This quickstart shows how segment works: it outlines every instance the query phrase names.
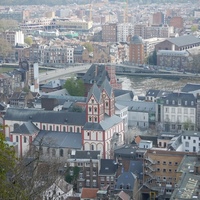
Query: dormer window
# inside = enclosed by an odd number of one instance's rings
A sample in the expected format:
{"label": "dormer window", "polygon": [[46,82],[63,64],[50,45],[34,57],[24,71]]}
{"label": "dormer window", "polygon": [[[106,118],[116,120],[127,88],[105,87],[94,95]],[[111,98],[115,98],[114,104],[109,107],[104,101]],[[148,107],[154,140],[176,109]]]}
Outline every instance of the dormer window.
{"label": "dormer window", "polygon": [[94,99],[91,100],[92,104],[94,103]]}
{"label": "dormer window", "polygon": [[192,102],[191,100],[191,106],[195,105],[194,104],[193,100]]}
{"label": "dormer window", "polygon": [[172,104],[175,105],[175,101],[173,100],[172,99]]}
{"label": "dormer window", "polygon": [[178,105],[181,105],[181,100],[178,100]]}
{"label": "dormer window", "polygon": [[166,104],[169,104],[169,100],[166,100]]}
{"label": "dormer window", "polygon": [[185,105],[187,105],[187,101],[185,101]]}

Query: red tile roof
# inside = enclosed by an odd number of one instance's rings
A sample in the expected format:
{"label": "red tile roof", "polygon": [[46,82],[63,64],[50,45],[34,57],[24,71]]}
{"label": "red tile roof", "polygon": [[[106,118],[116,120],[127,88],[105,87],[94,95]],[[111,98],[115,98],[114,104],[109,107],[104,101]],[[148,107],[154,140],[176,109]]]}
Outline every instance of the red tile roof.
{"label": "red tile roof", "polygon": [[81,197],[81,198],[94,199],[97,197],[97,191],[100,189],[96,188],[82,188]]}

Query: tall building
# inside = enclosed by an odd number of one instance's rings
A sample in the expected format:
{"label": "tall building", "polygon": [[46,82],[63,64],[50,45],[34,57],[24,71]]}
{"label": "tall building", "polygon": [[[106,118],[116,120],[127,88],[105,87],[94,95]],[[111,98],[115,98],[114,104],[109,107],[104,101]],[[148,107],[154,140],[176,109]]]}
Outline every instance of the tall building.
{"label": "tall building", "polygon": [[153,17],[152,23],[153,25],[157,25],[164,24],[164,14],[161,12],[156,12],[158,13],[154,13],[152,17]]}
{"label": "tall building", "polygon": [[117,27],[117,42],[127,42],[128,40],[128,36],[133,36],[134,34],[134,26],[130,23],[120,23],[122,24],[118,24]]}
{"label": "tall building", "polygon": [[105,42],[116,42],[117,40],[117,24],[115,23],[109,23],[111,24],[106,24],[102,26],[102,41]]}
{"label": "tall building", "polygon": [[175,28],[182,29],[183,27],[183,18],[182,17],[174,16],[176,17],[172,17],[170,21],[170,26],[173,26]]}
{"label": "tall building", "polygon": [[135,63],[138,64],[143,64],[144,62],[144,45],[141,37],[140,37],[136,35],[132,37],[130,42],[129,49],[129,62]]}

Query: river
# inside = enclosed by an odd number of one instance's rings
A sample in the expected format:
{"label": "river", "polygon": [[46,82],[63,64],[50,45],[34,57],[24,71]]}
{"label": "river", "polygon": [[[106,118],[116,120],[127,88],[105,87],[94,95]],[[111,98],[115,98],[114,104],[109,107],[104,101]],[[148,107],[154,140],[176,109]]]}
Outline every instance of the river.
{"label": "river", "polygon": [[177,80],[165,79],[158,78],[142,77],[124,77],[122,76],[118,78],[123,81],[122,85],[122,89],[127,90],[133,90],[134,94],[138,96],[144,96],[149,89],[156,89],[172,91],[180,91],[182,87],[184,87],[187,83],[191,83],[200,84],[200,78],[192,79],[181,79]]}

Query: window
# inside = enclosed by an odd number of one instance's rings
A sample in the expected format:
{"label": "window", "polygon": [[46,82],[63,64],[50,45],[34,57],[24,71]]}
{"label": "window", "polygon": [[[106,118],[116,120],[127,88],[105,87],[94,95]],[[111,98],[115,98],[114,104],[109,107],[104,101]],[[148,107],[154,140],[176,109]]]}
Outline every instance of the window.
{"label": "window", "polygon": [[88,131],[87,134],[88,138],[90,135],[90,133]]}
{"label": "window", "polygon": [[158,166],[160,163],[160,161],[157,161]]}
{"label": "window", "polygon": [[90,106],[89,108],[89,112],[93,111],[92,110]]}
{"label": "window", "polygon": [[181,114],[182,112],[181,108],[178,108],[178,114]]}
{"label": "window", "polygon": [[52,155],[54,158],[56,154],[56,150],[54,149],[52,149]]}
{"label": "window", "polygon": [[27,140],[25,136],[24,137],[24,142],[25,144]]}
{"label": "window", "polygon": [[86,180],[86,186],[90,186],[90,180]]}
{"label": "window", "polygon": [[167,106],[165,109],[166,114],[167,113],[169,113],[169,108]]}
{"label": "window", "polygon": [[175,124],[172,124],[172,129],[175,129],[176,128]]}
{"label": "window", "polygon": [[186,139],[186,136],[183,136],[183,139]]}
{"label": "window", "polygon": [[174,113],[175,113],[175,108],[171,108],[171,112]]}
{"label": "window", "polygon": [[16,142],[18,142],[18,136],[16,136]]}
{"label": "window", "polygon": [[70,132],[72,132],[73,131],[71,126],[70,128]]}
{"label": "window", "polygon": [[94,145],[92,143],[91,148],[91,150],[94,150]]}
{"label": "window", "polygon": [[196,140],[193,140],[193,143],[196,143]]}
{"label": "window", "polygon": [[163,161],[163,165],[166,165],[166,161]]}
{"label": "window", "polygon": [[95,119],[95,122],[97,122],[97,117],[93,118]]}
{"label": "window", "polygon": [[178,162],[175,162],[175,165],[178,165]]}
{"label": "window", "polygon": [[92,104],[94,103],[94,99],[91,100]]}
{"label": "window", "polygon": [[192,102],[191,100],[191,106],[195,105],[194,104],[193,100]]}
{"label": "window", "polygon": [[194,109],[192,107],[190,110],[190,114],[194,114]]}
{"label": "window", "polygon": [[173,99],[172,102],[173,106],[175,103],[175,101]]}
{"label": "window", "polygon": [[52,126],[51,124],[49,128],[50,130],[51,132],[52,130]]}
{"label": "window", "polygon": [[56,131],[59,131],[59,126],[56,126]]}
{"label": "window", "polygon": [[169,100],[166,100],[166,104],[169,104]]}
{"label": "window", "polygon": [[163,169],[163,172],[166,172],[166,169]]}
{"label": "window", "polygon": [[43,130],[45,130],[45,125],[43,125]]}
{"label": "window", "polygon": [[160,168],[157,168],[158,173],[160,170]]}
{"label": "window", "polygon": [[184,108],[184,114],[188,114],[188,108]]}
{"label": "window", "polygon": [[64,152],[63,154],[63,149],[60,149],[60,157],[64,157],[63,156]]}
{"label": "window", "polygon": [[63,132],[66,132],[66,127],[64,125],[63,130]]}
{"label": "window", "polygon": [[185,101],[185,105],[187,105],[187,101]]}
{"label": "window", "polygon": [[97,108],[95,106],[94,110],[95,114],[97,112]]}
{"label": "window", "polygon": [[186,141],[185,143],[185,147],[189,147],[189,142]]}
{"label": "window", "polygon": [[91,116],[90,118],[89,116],[89,122],[93,121],[92,120]]}
{"label": "window", "polygon": [[190,136],[188,136],[188,140],[190,140]]}
{"label": "window", "polygon": [[169,169],[170,174],[172,171],[172,169]]}

